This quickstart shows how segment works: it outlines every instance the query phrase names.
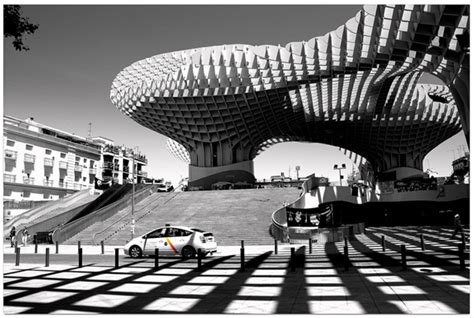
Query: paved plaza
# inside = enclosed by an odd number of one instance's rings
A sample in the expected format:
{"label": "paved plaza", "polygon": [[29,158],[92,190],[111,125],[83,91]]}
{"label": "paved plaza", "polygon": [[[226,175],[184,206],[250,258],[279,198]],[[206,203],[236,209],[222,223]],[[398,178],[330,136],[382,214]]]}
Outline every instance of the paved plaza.
{"label": "paved plaza", "polygon": [[[77,266],[77,245],[60,246],[59,254],[70,256],[69,260],[55,262],[52,256],[50,266],[44,267],[44,246],[39,246],[37,260],[32,262],[23,261],[34,253],[34,246],[21,247],[22,261],[19,266],[15,266],[12,247],[4,246],[4,313],[9,314],[142,313],[211,313],[260,314],[295,313],[330,314],[444,314],[469,313],[469,235],[466,235],[466,269],[461,269],[458,252],[458,240],[449,239],[453,229],[408,227],[398,228],[368,228],[368,229],[348,242],[349,264],[344,259],[344,242],[313,244],[311,254],[308,245],[296,245],[280,244],[276,255],[273,245],[245,247],[245,270],[241,270],[240,246],[220,247],[218,253],[202,260],[202,268],[198,269],[196,259],[186,260],[173,257],[160,257],[157,270],[154,257],[134,259],[121,255],[118,269],[114,265],[114,247],[106,246],[104,260],[97,261],[91,257],[101,253],[101,246],[83,246],[84,262],[82,267]],[[405,244],[407,251],[407,269],[402,269],[400,244]],[[422,250],[419,235],[422,231],[424,240],[424,250]],[[290,250],[293,246],[296,251],[293,264]],[[382,247],[382,234],[385,242],[385,252]],[[51,254],[55,253],[54,245],[50,245]]]}

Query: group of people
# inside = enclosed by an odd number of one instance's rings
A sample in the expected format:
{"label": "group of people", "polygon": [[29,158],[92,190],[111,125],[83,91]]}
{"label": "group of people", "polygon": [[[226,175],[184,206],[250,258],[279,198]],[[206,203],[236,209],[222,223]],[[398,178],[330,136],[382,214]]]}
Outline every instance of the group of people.
{"label": "group of people", "polygon": [[[25,246],[26,246],[28,241],[29,233],[27,227],[24,227],[22,231],[21,230],[22,236],[21,240],[24,247]],[[10,232],[10,237],[11,247],[13,247],[15,246],[16,238],[17,235],[15,226],[13,226]]]}

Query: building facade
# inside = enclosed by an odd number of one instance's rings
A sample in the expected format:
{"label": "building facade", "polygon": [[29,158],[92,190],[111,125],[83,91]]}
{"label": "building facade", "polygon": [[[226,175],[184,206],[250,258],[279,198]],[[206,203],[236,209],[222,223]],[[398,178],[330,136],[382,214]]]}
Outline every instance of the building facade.
{"label": "building facade", "polygon": [[[56,200],[74,192],[86,189],[94,189],[95,177],[105,180],[113,179],[115,183],[123,184],[132,181],[132,168],[134,163],[136,168],[135,182],[141,182],[146,175],[142,168],[148,163],[146,157],[134,152],[130,148],[114,146],[113,141],[103,137],[86,138],[78,136],[35,122],[33,118],[22,120],[8,116],[4,116],[4,138],[3,147],[4,151],[3,196],[4,210],[14,214],[16,210],[26,210],[46,201]],[[8,219],[10,215],[4,215]]]}

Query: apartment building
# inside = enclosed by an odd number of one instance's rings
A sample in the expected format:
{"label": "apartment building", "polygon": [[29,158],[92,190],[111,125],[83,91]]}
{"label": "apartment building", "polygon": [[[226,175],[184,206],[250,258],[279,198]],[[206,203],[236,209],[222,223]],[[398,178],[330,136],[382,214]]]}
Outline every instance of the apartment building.
{"label": "apartment building", "polygon": [[[146,157],[130,148],[123,146],[115,146],[113,140],[103,137],[85,138],[38,123],[32,118],[22,120],[9,116],[4,116],[4,162],[3,187],[4,219],[15,213],[17,209],[25,210],[47,201],[59,199],[76,191],[94,188],[95,177],[105,180],[113,179],[115,183],[123,184],[131,181],[139,182],[148,175],[142,170],[147,163]],[[136,174],[131,173],[134,164]]]}

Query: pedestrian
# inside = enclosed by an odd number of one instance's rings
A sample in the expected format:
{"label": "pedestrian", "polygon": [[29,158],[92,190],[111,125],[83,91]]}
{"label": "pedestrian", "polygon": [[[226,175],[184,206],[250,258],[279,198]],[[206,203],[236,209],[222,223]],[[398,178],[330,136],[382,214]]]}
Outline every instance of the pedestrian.
{"label": "pedestrian", "polygon": [[28,229],[26,227],[23,229],[22,238],[23,246],[27,247],[26,246],[28,241],[29,232],[28,234]]}
{"label": "pedestrian", "polygon": [[13,226],[10,232],[10,235],[11,247],[15,247],[14,246],[16,239],[16,231],[15,226]]}
{"label": "pedestrian", "polygon": [[463,230],[461,221],[459,213],[454,216],[454,232],[452,236],[451,235],[451,239],[454,239],[458,232],[461,232],[461,235],[463,235]]}

